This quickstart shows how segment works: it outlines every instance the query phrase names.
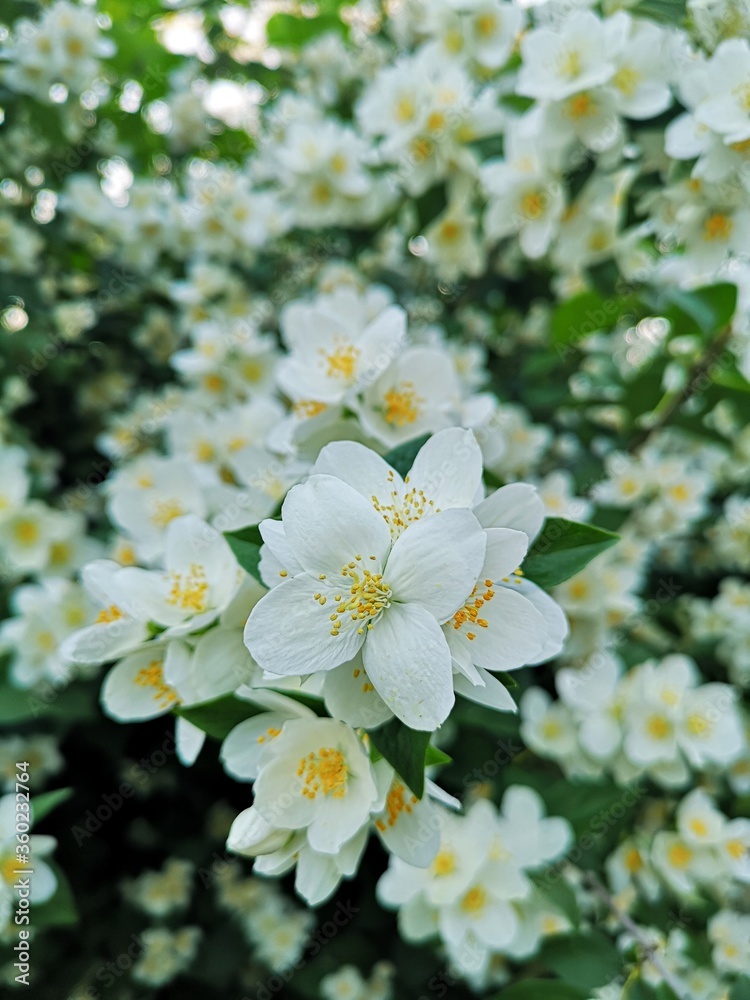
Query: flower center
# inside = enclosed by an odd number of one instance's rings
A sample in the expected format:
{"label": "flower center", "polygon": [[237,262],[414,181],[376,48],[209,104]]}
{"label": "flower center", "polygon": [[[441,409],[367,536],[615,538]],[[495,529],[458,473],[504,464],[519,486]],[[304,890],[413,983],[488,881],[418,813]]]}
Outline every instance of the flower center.
{"label": "flower center", "polygon": [[716,241],[726,242],[730,237],[733,227],[732,220],[724,214],[720,213],[714,213],[705,220],[703,230],[703,237],[705,241],[713,242]]}
{"label": "flower center", "polygon": [[112,604],[99,612],[95,621],[96,624],[101,624],[110,623],[120,619],[124,618],[124,614],[116,605]]}
{"label": "flower center", "polygon": [[[348,614],[352,622],[365,622],[368,628],[372,628],[372,622],[385,608],[389,607],[392,592],[380,573],[374,573],[353,561],[341,568],[342,576],[351,581],[348,594],[336,594],[334,599],[337,603],[336,611],[330,615],[331,627],[331,635],[336,637],[339,633]],[[321,604],[326,600],[319,595],[314,596]],[[365,629],[358,626],[357,632],[362,635]],[[358,555],[355,560],[360,561],[362,557]]]}
{"label": "flower center", "polygon": [[582,68],[582,62],[580,52],[575,49],[571,49],[566,52],[562,53],[557,64],[558,71],[561,76],[571,80],[575,79],[581,74]]}
{"label": "flower center", "polygon": [[387,391],[384,396],[385,407],[383,416],[387,423],[400,427],[414,423],[420,415],[420,407],[426,401],[417,394],[412,382],[405,381]]}
{"label": "flower center", "polygon": [[444,876],[449,875],[456,869],[456,862],[454,853],[449,850],[441,850],[436,855],[432,863],[432,870],[436,876]]}
{"label": "flower center", "polygon": [[636,91],[640,78],[640,74],[635,70],[630,67],[624,66],[615,74],[612,81],[615,87],[622,93],[627,96],[632,96]]}
{"label": "flower center", "polygon": [[[468,625],[469,629],[476,627],[487,628],[489,623],[486,619],[479,617],[479,613],[483,606],[494,598],[493,581],[487,578],[484,582],[485,588],[483,594],[477,595],[478,587],[475,586],[466,604],[453,615],[452,621],[454,630],[459,630],[463,625]],[[476,631],[467,631],[466,635],[469,640],[474,640],[476,636]]]}
{"label": "flower center", "polygon": [[532,221],[540,218],[544,213],[547,203],[547,196],[542,190],[527,192],[521,199],[521,212],[525,218]]}
{"label": "flower center", "polygon": [[405,786],[398,782],[394,782],[386,798],[385,809],[387,816],[387,820],[379,819],[376,823],[377,828],[383,832],[386,828],[386,822],[388,827],[393,827],[398,819],[402,812],[411,813],[414,805],[418,801],[416,797],[410,794],[407,798]]}
{"label": "flower center", "polygon": [[15,533],[17,540],[24,545],[30,545],[37,541],[40,536],[39,526],[34,521],[22,520],[16,523]]}
{"label": "flower center", "polygon": [[140,669],[135,676],[134,680],[135,684],[141,687],[150,687],[154,689],[153,697],[163,708],[167,708],[178,700],[177,695],[173,688],[165,682],[163,675],[163,666],[161,661],[155,660],[146,667]]}
{"label": "flower center", "polygon": [[335,798],[341,798],[345,797],[348,774],[346,761],[342,753],[335,748],[323,747],[316,752],[311,752],[300,760],[296,773],[303,781],[302,795],[310,799],[315,799],[318,793]]}
{"label": "flower center", "polygon": [[349,343],[338,347],[332,353],[321,352],[327,364],[327,373],[328,377],[351,380],[354,376],[360,351]]}
{"label": "flower center", "polygon": [[460,905],[463,911],[470,914],[477,914],[483,910],[487,902],[487,892],[480,886],[474,886],[464,895]]}
{"label": "flower center", "polygon": [[186,611],[197,613],[205,611],[208,604],[208,584],[205,578],[205,574],[202,566],[198,564],[191,564],[189,573],[183,574],[177,572],[171,573],[172,586],[167,600],[169,604],[177,606]]}
{"label": "flower center", "polygon": [[156,500],[153,505],[153,512],[151,516],[152,523],[158,527],[164,528],[173,520],[184,513],[182,506],[178,500],[174,499]]}
{"label": "flower center", "polygon": [[648,733],[653,739],[660,740],[666,739],[670,734],[671,728],[669,721],[662,716],[658,715],[652,715],[647,719],[646,728]]}
{"label": "flower center", "polygon": [[668,855],[670,863],[676,868],[685,868],[690,862],[692,858],[692,851],[683,844],[677,843],[670,848]]}

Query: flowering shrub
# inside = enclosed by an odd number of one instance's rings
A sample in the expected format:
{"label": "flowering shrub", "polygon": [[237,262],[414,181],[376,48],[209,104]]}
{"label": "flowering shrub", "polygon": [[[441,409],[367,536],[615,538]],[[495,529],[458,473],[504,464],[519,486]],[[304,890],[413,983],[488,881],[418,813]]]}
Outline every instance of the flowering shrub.
{"label": "flowering shrub", "polygon": [[223,997],[262,1000],[462,1000],[747,1000],[750,995],[750,748],[746,691],[750,677],[750,7],[742,0],[545,1],[422,0],[225,3],[28,1],[0,13],[0,572],[0,725],[0,982],[44,1000]]}

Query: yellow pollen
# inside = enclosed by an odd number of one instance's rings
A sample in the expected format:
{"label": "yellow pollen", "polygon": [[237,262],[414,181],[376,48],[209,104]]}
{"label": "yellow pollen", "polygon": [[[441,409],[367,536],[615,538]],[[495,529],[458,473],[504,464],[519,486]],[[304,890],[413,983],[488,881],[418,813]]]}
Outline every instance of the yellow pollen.
{"label": "yellow pollen", "polygon": [[691,820],[689,824],[691,830],[699,837],[705,837],[708,833],[708,825],[701,819],[697,817]]}
{"label": "yellow pollen", "polygon": [[667,738],[671,733],[671,726],[668,720],[663,716],[655,715],[651,715],[646,722],[646,730],[650,736],[657,740],[662,740]]}
{"label": "yellow pollen", "polygon": [[405,123],[413,120],[415,113],[415,108],[414,103],[410,97],[401,97],[398,101],[395,107],[395,118],[400,123]]}
{"label": "yellow pollen", "polygon": [[547,203],[547,195],[542,191],[538,190],[526,193],[522,198],[520,204],[521,212],[525,218],[532,221],[540,218],[544,213]]}
{"label": "yellow pollen", "polygon": [[384,396],[385,409],[383,415],[387,423],[400,427],[412,424],[418,419],[420,412],[420,406],[424,404],[425,400],[418,396],[412,382],[405,381],[387,391]]}
{"label": "yellow pollen", "polygon": [[636,91],[640,78],[640,74],[631,67],[623,66],[615,74],[612,80],[615,87],[623,94],[627,96],[633,96]]}
{"label": "yellow pollen", "polygon": [[95,624],[101,624],[110,623],[125,617],[124,614],[120,608],[113,604],[99,612],[95,620]]}
{"label": "yellow pollen", "polygon": [[561,726],[556,720],[551,719],[544,722],[541,727],[542,734],[546,739],[553,740],[561,735]]}
{"label": "yellow pollen", "polygon": [[714,213],[705,220],[703,227],[703,240],[710,242],[719,241],[724,242],[728,241],[733,229],[733,224],[731,219],[723,213]]}
{"label": "yellow pollen", "polygon": [[707,735],[711,730],[711,726],[706,718],[698,714],[693,714],[688,717],[686,725],[689,733],[694,736],[703,737]]}
{"label": "yellow pollen", "polygon": [[[391,588],[383,581],[382,574],[373,573],[369,570],[359,570],[354,561],[342,567],[341,573],[343,577],[351,581],[348,594],[336,594],[334,598],[337,602],[336,611],[329,616],[331,624],[331,635],[338,635],[344,623],[341,616],[348,617],[351,622],[364,622],[369,625],[386,608],[390,606]],[[323,595],[318,595],[313,597],[321,605],[325,604],[327,598]],[[366,686],[363,690],[369,690]]]}
{"label": "yellow pollen", "polygon": [[680,502],[687,500],[690,494],[685,484],[678,484],[670,488],[669,492],[672,498]]}
{"label": "yellow pollen", "polygon": [[153,699],[158,702],[162,708],[167,708],[178,700],[175,690],[164,681],[162,661],[154,660],[148,666],[141,669],[135,674],[134,683],[141,687],[150,687],[154,689]]}
{"label": "yellow pollen", "polygon": [[6,884],[12,885],[20,876],[15,872],[21,870],[23,867],[13,855],[0,860],[0,876]]}
{"label": "yellow pollen", "polygon": [[316,416],[325,411],[327,407],[325,403],[312,400],[300,401],[294,404],[293,409],[296,416],[301,419],[307,419]]}
{"label": "yellow pollen", "polygon": [[498,26],[498,18],[493,13],[483,13],[476,18],[476,34],[482,38],[488,38],[496,33]]}
{"label": "yellow pollen", "polygon": [[[481,588],[475,586],[465,605],[456,612],[451,619],[454,630],[459,630],[464,624],[471,627],[488,628],[489,624],[486,618],[480,616],[481,609],[495,597],[495,592],[492,588],[492,581],[485,581],[485,589],[479,594]],[[476,637],[476,633],[467,630],[466,635],[471,641]]]}
{"label": "yellow pollen", "polygon": [[685,868],[690,862],[692,858],[692,851],[682,843],[676,843],[668,850],[668,858],[671,865],[676,868]]}
{"label": "yellow pollen", "polygon": [[56,647],[57,643],[53,633],[46,631],[42,631],[37,634],[37,644],[40,649],[45,652],[52,652]]}
{"label": "yellow pollen", "polygon": [[560,75],[570,80],[577,78],[581,74],[582,68],[582,64],[580,52],[574,49],[571,49],[561,55],[557,62],[557,70]]}
{"label": "yellow pollen", "polygon": [[596,109],[595,103],[589,95],[584,92],[573,97],[568,101],[567,108],[570,117],[577,118],[585,117],[591,115]]}
{"label": "yellow pollen", "polygon": [[436,855],[432,863],[432,869],[435,875],[440,876],[450,875],[456,869],[456,862],[454,852],[447,850],[441,850]]}
{"label": "yellow pollen", "polygon": [[430,131],[435,132],[439,131],[445,127],[446,122],[445,113],[438,111],[434,111],[427,117],[427,126]]}
{"label": "yellow pollen", "polygon": [[446,50],[452,54],[456,54],[462,51],[464,44],[463,36],[460,30],[455,28],[448,31],[444,39]]}
{"label": "yellow pollen", "polygon": [[416,163],[421,163],[428,159],[432,153],[434,147],[432,141],[425,137],[418,137],[411,144],[412,157]]}
{"label": "yellow pollen", "polygon": [[40,536],[40,529],[36,522],[28,520],[19,520],[15,527],[15,534],[18,541],[25,545],[30,545],[36,542]]}
{"label": "yellow pollen", "polygon": [[173,571],[171,578],[172,583],[170,593],[167,599],[168,603],[191,613],[199,613],[206,610],[208,603],[208,584],[205,578],[203,567],[198,564],[191,564],[189,573],[183,574]]}
{"label": "yellow pollen", "polygon": [[738,860],[742,858],[747,851],[746,845],[741,841],[737,839],[727,841],[726,845],[727,851],[734,860]]}
{"label": "yellow pollen", "polygon": [[339,750],[328,747],[319,748],[317,753],[311,752],[301,759],[296,772],[303,782],[302,795],[310,799],[315,799],[318,793],[338,799],[345,797],[348,774],[345,758]]}
{"label": "yellow pollen", "polygon": [[183,508],[179,501],[175,499],[169,499],[165,500],[158,500],[153,505],[153,512],[151,515],[151,520],[154,525],[161,528],[165,528],[171,521],[185,513]]}
{"label": "yellow pollen", "polygon": [[480,886],[474,886],[465,894],[461,901],[460,906],[463,911],[470,914],[477,914],[485,908],[487,901],[487,892]]}
{"label": "yellow pollen", "polygon": [[626,853],[623,860],[626,868],[631,874],[636,872],[643,868],[643,863],[640,852],[635,848],[631,848]]}
{"label": "yellow pollen", "polygon": [[344,155],[340,153],[337,153],[331,158],[330,165],[333,172],[340,175],[346,171],[347,161]]}
{"label": "yellow pollen", "polygon": [[210,442],[203,440],[196,443],[195,453],[197,461],[202,462],[207,462],[212,460],[215,456],[215,451]]}
{"label": "yellow pollen", "polygon": [[440,226],[440,236],[443,241],[447,243],[452,243],[458,240],[462,232],[462,228],[458,223],[453,220],[447,220]]}
{"label": "yellow pollen", "polygon": [[385,811],[387,815],[387,825],[393,827],[401,814],[405,812],[410,815],[417,801],[416,797],[407,793],[407,790],[404,785],[398,782],[394,782],[387,796],[385,806]]}
{"label": "yellow pollen", "polygon": [[257,739],[257,743],[264,743],[268,738],[272,739],[276,737],[281,733],[281,728],[270,727],[266,730],[266,734],[260,735]]}
{"label": "yellow pollen", "polygon": [[317,181],[313,186],[311,192],[311,200],[319,204],[326,204],[332,200],[332,191],[330,185],[323,181]]}
{"label": "yellow pollen", "polygon": [[360,351],[352,345],[347,344],[336,348],[332,353],[321,352],[327,364],[327,377],[340,378],[350,381],[354,376]]}
{"label": "yellow pollen", "polygon": [[202,380],[203,387],[208,391],[214,393],[218,393],[223,391],[225,387],[225,382],[222,376],[215,373],[211,373],[204,376]]}

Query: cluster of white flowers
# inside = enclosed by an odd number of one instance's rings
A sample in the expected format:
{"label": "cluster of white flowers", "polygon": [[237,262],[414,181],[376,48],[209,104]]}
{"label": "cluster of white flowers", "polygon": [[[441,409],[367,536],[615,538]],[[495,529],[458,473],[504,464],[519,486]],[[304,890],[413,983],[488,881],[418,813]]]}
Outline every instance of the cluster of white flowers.
{"label": "cluster of white flowers", "polygon": [[727,666],[731,679],[742,688],[750,687],[750,584],[736,577],[726,577],[719,585],[719,594],[713,599],[690,597],[684,601],[684,625],[690,637],[700,643],[710,643],[715,650],[716,657]]}
{"label": "cluster of white flowers", "polygon": [[567,668],[556,671],[555,681],[560,701],[553,701],[543,689],[532,687],[524,693],[521,702],[523,740],[540,755],[556,759],[568,775],[595,777],[610,772],[619,783],[627,784],[645,774],[666,788],[683,788],[694,772],[718,771],[740,761],[747,753],[747,741],[736,690],[726,683],[700,683],[700,674],[693,660],[677,653],[657,661],[647,661],[624,673],[621,661],[612,653],[602,652],[579,669]]}
{"label": "cluster of white flowers", "polygon": [[665,887],[670,893],[694,901],[699,890],[714,897],[725,905],[740,901],[750,878],[750,819],[727,819],[707,792],[699,788],[691,792],[681,800],[676,810],[674,831],[645,829],[634,837],[624,840],[606,862],[609,881],[622,905],[630,906],[639,895],[652,902],[662,895]]}
{"label": "cluster of white flowers", "polygon": [[499,810],[487,801],[477,800],[463,816],[442,812],[441,817],[440,849],[427,868],[416,867],[400,856],[392,857],[389,868],[378,884],[378,898],[384,905],[398,909],[399,929],[404,939],[418,943],[438,936],[449,960],[478,990],[505,981],[504,958],[520,961],[537,952],[541,938],[571,929],[569,920],[535,885],[530,875],[562,856],[573,840],[569,824],[561,818],[545,818],[542,800],[532,789],[514,785],[506,791]]}
{"label": "cluster of white flowers", "polygon": [[[725,975],[746,974],[748,824],[719,808],[718,774],[737,796],[750,792],[750,742],[736,689],[750,680],[750,601],[749,432],[732,408],[690,374],[707,346],[697,335],[672,337],[667,312],[700,284],[730,282],[739,304],[710,359],[736,395],[750,374],[750,42],[750,7],[727,0],[690,0],[691,23],[673,28],[610,4],[452,0],[346,5],[346,30],[263,55],[282,64],[281,85],[242,87],[220,66],[252,58],[232,4],[211,28],[223,39],[219,66],[205,35],[184,70],[164,75],[157,100],[115,70],[109,18],[88,4],[54,0],[35,19],[17,18],[0,48],[0,78],[9,92],[43,103],[81,154],[61,161],[50,138],[8,118],[0,158],[0,186],[0,273],[33,281],[45,240],[38,233],[58,213],[61,254],[93,263],[87,275],[59,259],[36,296],[63,344],[92,349],[135,315],[126,350],[161,367],[145,390],[125,368],[96,373],[80,387],[80,408],[108,415],[94,442],[111,463],[103,483],[58,489],[57,455],[34,452],[14,429],[14,410],[34,396],[38,383],[8,378],[0,396],[0,566],[11,613],[0,629],[9,685],[34,695],[106,669],[100,698],[107,717],[132,723],[174,714],[179,761],[191,766],[207,737],[190,710],[225,697],[242,720],[224,737],[220,759],[231,778],[253,784],[253,804],[234,819],[227,849],[253,858],[256,875],[294,875],[297,893],[315,907],[356,874],[372,832],[391,857],[378,891],[407,941],[434,940],[476,989],[505,982],[509,966],[536,954],[543,938],[572,926],[531,877],[569,849],[572,831],[525,786],[507,788],[500,809],[480,800],[466,810],[430,779],[420,799],[381,750],[380,736],[402,726],[450,743],[466,705],[515,712],[507,672],[560,659],[554,678],[558,699],[521,675],[521,738],[536,755],[556,761],[570,780],[654,781],[668,803],[698,775],[717,796],[695,790],[676,806],[675,830],[643,827],[620,842],[605,866],[611,889],[625,908],[673,892],[692,905],[702,894],[722,908],[708,922],[717,976],[690,964],[683,935],[643,929],[692,997],[719,1000]],[[256,958],[277,972],[297,966],[315,921],[272,885],[231,870],[217,881],[220,904],[238,919]],[[621,542],[547,593],[523,573],[529,547],[545,542],[544,516],[615,525]],[[200,930],[148,929],[134,980],[158,988],[191,966]],[[177,858],[127,884],[126,898],[156,919],[180,911],[190,902],[192,866]],[[549,333],[553,301],[590,297],[611,266],[634,294],[616,315],[602,297],[585,323]],[[324,1000],[388,1000],[390,970],[377,966],[369,982],[352,966],[322,980]],[[13,351],[40,320],[16,290],[0,321]],[[237,154],[224,144],[221,87],[247,98]],[[638,377],[664,353],[668,360],[647,413],[637,410]],[[35,751],[31,741],[0,743],[0,776]],[[61,768],[54,738],[38,736],[39,780]],[[581,361],[558,408],[552,385],[571,353]],[[125,135],[142,127],[163,151],[138,159]],[[39,859],[35,892],[49,898],[55,877]],[[630,324],[640,286],[655,316]],[[11,898],[0,852],[0,927]],[[642,978],[656,985],[662,972],[645,958]],[[663,428],[683,402],[687,427]],[[128,128],[108,127],[110,99]],[[18,170],[51,152],[51,169]],[[36,838],[40,859],[52,848],[51,838]]]}
{"label": "cluster of white flowers", "polygon": [[[20,848],[19,832],[24,832],[18,818],[20,814],[15,791],[0,798],[0,942],[18,942],[18,927],[13,920],[20,899],[15,887],[24,876],[18,873],[29,865],[18,862],[19,857],[33,857],[33,875],[30,880],[30,893],[28,900],[30,906],[44,903],[52,897],[57,887],[57,876],[45,860],[56,847],[56,838],[46,835],[32,834],[25,844],[29,852],[22,852]],[[33,805],[29,812],[24,811],[23,816],[30,824],[33,820]]]}
{"label": "cluster of white flowers", "polygon": [[277,973],[282,973],[295,967],[310,941],[314,918],[311,913],[294,906],[280,891],[274,883],[251,877],[242,877],[238,864],[229,864],[216,873],[216,887],[220,905],[238,920],[249,943],[253,946],[255,957]]}
{"label": "cluster of white flowers", "polygon": [[392,1000],[393,993],[391,983],[395,970],[387,963],[380,963],[373,968],[369,981],[365,979],[355,966],[344,966],[336,972],[323,978],[320,985],[321,1000]]}
{"label": "cluster of white flowers", "polygon": [[147,986],[160,987],[167,984],[189,968],[195,959],[202,935],[201,929],[194,926],[186,926],[175,930],[162,927],[151,927],[142,931],[140,937],[142,952],[132,968],[131,975],[136,982]]}
{"label": "cluster of white flowers", "polygon": [[112,55],[115,50],[112,42],[100,30],[103,23],[89,7],[58,0],[47,8],[38,20],[23,18],[16,21],[10,38],[0,51],[0,59],[8,63],[0,67],[0,76],[6,86],[45,102],[52,101],[59,103],[65,100],[69,91],[78,94],[86,90],[99,75],[101,58]]}

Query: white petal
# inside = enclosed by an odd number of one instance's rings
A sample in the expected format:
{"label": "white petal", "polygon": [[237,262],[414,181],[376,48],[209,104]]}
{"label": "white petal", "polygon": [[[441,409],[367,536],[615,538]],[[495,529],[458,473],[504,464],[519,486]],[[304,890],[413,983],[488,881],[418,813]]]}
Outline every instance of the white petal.
{"label": "white petal", "polygon": [[448,428],[433,435],[422,447],[416,457],[407,479],[407,489],[423,490],[427,499],[434,501],[435,507],[441,510],[456,507],[470,507],[481,483],[483,463],[481,450],[472,431],[459,428]]}
{"label": "white petal", "polygon": [[480,668],[479,672],[484,682],[484,686],[475,686],[468,679],[461,675],[454,675],[454,686],[456,693],[476,703],[501,711],[517,712],[518,708],[509,691],[498,679]]}
{"label": "white petal", "polygon": [[[253,608],[245,627],[244,640],[250,652],[261,668],[277,675],[301,675],[331,669],[353,658],[365,640],[354,627],[343,627],[339,635],[331,636],[330,613],[336,606],[332,587],[324,590],[322,583],[309,576],[299,576],[285,582],[272,590]],[[314,597],[315,592],[328,594],[330,598],[324,607]]]}
{"label": "white petal", "polygon": [[177,694],[163,679],[163,660],[165,648],[152,643],[149,647],[129,655],[112,668],[105,678],[101,695],[102,704],[106,714],[119,721],[141,721],[159,716],[169,711],[177,702]]}
{"label": "white petal", "polygon": [[332,717],[339,719],[354,727],[375,728],[391,718],[393,714],[375,689],[364,668],[361,653],[355,659],[336,668],[325,675],[324,690],[325,705]]}
{"label": "white petal", "polygon": [[528,537],[525,533],[514,529],[502,528],[490,528],[486,530],[487,546],[485,561],[482,571],[482,577],[496,582],[513,573],[521,564],[529,546]]}
{"label": "white petal", "polygon": [[393,593],[394,600],[403,603],[419,603],[440,621],[444,621],[460,607],[471,592],[480,574],[484,560],[487,538],[469,509],[453,508],[413,523],[396,541],[384,571],[384,576]]}
{"label": "white petal", "polygon": [[446,720],[454,702],[450,651],[440,628],[431,614],[418,605],[392,604],[369,632],[363,653],[365,667],[379,694],[399,719],[412,728],[422,730],[434,730]]}
{"label": "white petal", "polygon": [[176,755],[183,766],[189,767],[195,762],[205,742],[206,733],[191,723],[186,719],[178,716],[175,723]]}
{"label": "white petal", "polygon": [[473,511],[484,528],[505,527],[523,531],[531,541],[536,537],[545,519],[545,510],[543,502],[532,485],[522,483],[513,483],[498,489],[479,504]]}
{"label": "white petal", "polygon": [[299,562],[306,571],[312,574],[340,575],[342,566],[352,560],[359,552],[365,559],[374,554],[377,565],[382,565],[390,547],[390,533],[383,519],[361,495],[341,480],[328,476],[314,475],[305,483],[292,488],[283,504],[282,513],[285,536]]}
{"label": "white petal", "polygon": [[335,476],[348,484],[368,500],[374,495],[382,502],[394,489],[401,495],[403,488],[403,479],[382,457],[362,444],[354,441],[337,441],[326,445],[321,451],[313,468],[313,473]]}
{"label": "white petal", "polygon": [[519,668],[537,657],[546,639],[547,629],[544,619],[531,602],[510,588],[500,585],[485,591],[480,588],[475,596],[467,601],[466,608],[476,613],[476,618],[464,617],[460,611],[447,626],[456,632],[455,637],[466,643],[466,647],[475,665],[490,670],[510,670]]}

